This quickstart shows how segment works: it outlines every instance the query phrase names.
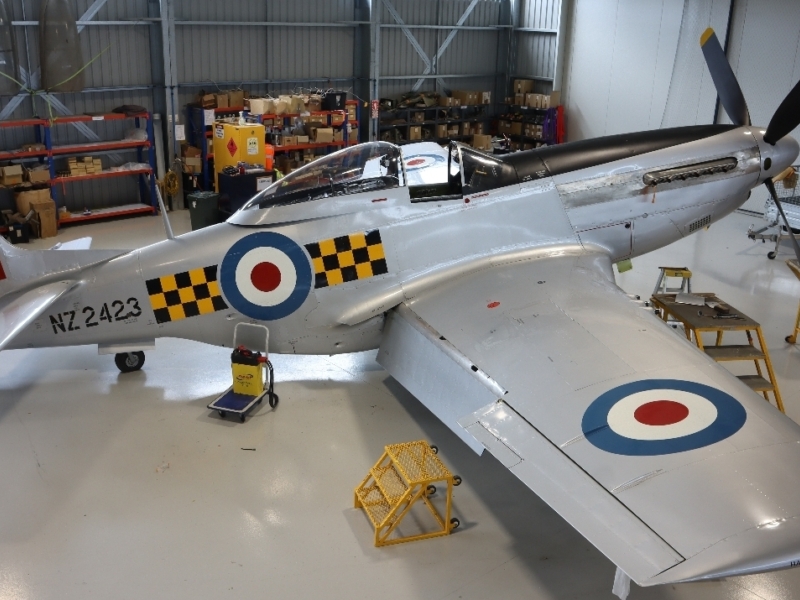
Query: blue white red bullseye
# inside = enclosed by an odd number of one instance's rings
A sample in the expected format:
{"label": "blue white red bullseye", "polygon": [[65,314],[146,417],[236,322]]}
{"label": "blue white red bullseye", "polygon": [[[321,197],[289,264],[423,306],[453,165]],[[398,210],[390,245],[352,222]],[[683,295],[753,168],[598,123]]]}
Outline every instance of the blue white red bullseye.
{"label": "blue white red bullseye", "polygon": [[702,384],[682,380],[661,379],[637,381],[613,388],[596,399],[584,413],[581,426],[585,438],[596,447],[615,454],[642,456],[669,454],[697,449],[717,443],[736,433],[744,424],[747,416],[744,407],[734,398],[721,390]]}
{"label": "blue white red bullseye", "polygon": [[426,168],[437,163],[444,163],[446,158],[435,154],[419,154],[408,157],[405,161],[406,171]]}
{"label": "blue white red bullseye", "polygon": [[265,321],[280,319],[292,313],[300,307],[307,297],[311,287],[311,269],[307,256],[300,246],[286,236],[273,232],[261,232],[246,236],[235,243],[226,254],[220,268],[220,282],[225,298],[232,307],[248,317]]}

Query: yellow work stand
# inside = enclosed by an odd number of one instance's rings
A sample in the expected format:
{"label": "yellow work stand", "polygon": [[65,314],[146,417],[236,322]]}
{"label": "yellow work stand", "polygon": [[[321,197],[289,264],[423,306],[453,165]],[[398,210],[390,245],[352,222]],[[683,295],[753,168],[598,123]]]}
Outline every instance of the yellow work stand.
{"label": "yellow work stand", "polygon": [[[712,293],[697,293],[693,295],[704,297],[707,304],[716,302],[727,312],[719,313],[710,307],[676,303],[674,294],[656,294],[651,299],[653,306],[661,311],[662,320],[666,321],[670,317],[684,324],[686,338],[692,342],[692,334],[699,349],[718,362],[741,361],[754,361],[757,374],[736,376],[754,391],[763,395],[765,400],[769,401],[769,392],[773,394],[776,406],[781,412],[785,412],[778,386],[760,324],[719,299]],[[723,333],[742,330],[746,335],[748,344],[740,345],[722,345]],[[704,346],[702,334],[706,332],[716,333],[715,346]],[[758,339],[758,348],[754,345],[753,331]],[[764,362],[767,377],[765,378],[760,361]]]}
{"label": "yellow work stand", "polygon": [[[446,535],[459,526],[459,520],[451,517],[452,487],[461,484],[461,478],[453,475],[436,455],[437,449],[424,441],[386,445],[384,453],[355,491],[355,508],[363,508],[375,529],[375,546],[382,546]],[[413,506],[421,501],[434,517],[438,526],[435,530],[401,537],[397,529],[401,522],[410,512]],[[436,492],[435,483],[446,484],[446,513],[443,518],[429,498]],[[399,534],[389,540],[393,533]]]}
{"label": "yellow work stand", "polygon": [[[791,344],[795,344],[797,340],[797,336],[800,331],[800,305],[799,305],[792,335],[786,336],[785,341]],[[785,261],[790,269],[799,280],[800,278],[800,268],[796,259],[790,259]]]}

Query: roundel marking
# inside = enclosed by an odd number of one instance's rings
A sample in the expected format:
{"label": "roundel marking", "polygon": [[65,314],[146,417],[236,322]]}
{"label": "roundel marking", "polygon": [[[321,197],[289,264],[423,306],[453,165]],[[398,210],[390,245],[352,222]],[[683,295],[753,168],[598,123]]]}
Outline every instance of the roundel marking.
{"label": "roundel marking", "polygon": [[413,170],[422,169],[432,165],[438,162],[445,162],[445,157],[434,154],[420,154],[411,156],[405,163],[406,170]]}
{"label": "roundel marking", "polygon": [[300,246],[286,236],[273,232],[261,232],[246,236],[235,243],[227,252],[220,266],[220,283],[226,299],[231,306],[248,317],[265,321],[280,319],[292,313],[300,307],[308,295],[311,288],[311,269],[307,256]]}
{"label": "roundel marking", "polygon": [[724,440],[738,431],[745,423],[747,414],[740,402],[721,390],[702,384],[683,380],[660,379],[633,382],[616,387],[603,394],[590,404],[584,414],[581,425],[583,433],[587,440],[600,449],[616,454],[636,456],[648,456],[670,454],[702,448]]}

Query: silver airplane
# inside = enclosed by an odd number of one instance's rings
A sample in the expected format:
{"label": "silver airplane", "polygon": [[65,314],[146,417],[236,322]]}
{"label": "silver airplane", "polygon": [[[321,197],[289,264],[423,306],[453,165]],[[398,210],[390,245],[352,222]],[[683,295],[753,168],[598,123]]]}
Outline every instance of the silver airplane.
{"label": "silver airplane", "polygon": [[722,102],[734,124],[685,127],[605,137],[496,157],[459,145],[366,143],[323,157],[276,182],[223,223],[129,252],[62,248],[27,252],[0,242],[0,349],[98,344],[101,352],[114,353],[122,371],[139,369],[157,337],[177,337],[230,347],[237,322],[267,324],[272,353],[331,354],[378,349],[378,362],[478,453],[487,449],[639,585],[646,586],[760,572],[800,565],[800,432],[800,427],[630,299],[615,283],[612,264],[667,245],[721,219],[745,202],[751,190],[789,167],[798,155],[798,143],[788,135],[800,122],[800,84],[790,92],[766,129],[751,126],[742,94],[713,31],[700,41]]}

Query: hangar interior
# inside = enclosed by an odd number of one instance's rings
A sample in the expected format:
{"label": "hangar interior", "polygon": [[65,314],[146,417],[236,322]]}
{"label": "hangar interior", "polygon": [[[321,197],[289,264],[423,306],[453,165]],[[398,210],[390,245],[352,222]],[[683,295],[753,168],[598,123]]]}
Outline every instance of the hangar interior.
{"label": "hangar interior", "polygon": [[[157,340],[142,370],[124,374],[94,345],[0,350],[0,533],[0,598],[201,597],[339,598],[376,593],[388,598],[612,598],[616,566],[488,451],[479,456],[376,362],[376,351],[319,356],[270,353],[279,405],[259,404],[242,423],[205,408],[231,385],[231,349],[166,336]],[[350,136],[333,149],[323,140],[307,155],[299,142],[274,146],[276,155],[299,153],[287,172],[330,151],[403,129],[402,148],[415,126],[436,133],[437,120],[383,114],[406,94],[452,97],[460,90],[489,93],[489,100],[446,119],[481,126],[458,138],[467,144],[486,134],[497,138],[502,122],[515,123],[514,80],[532,81],[526,93],[559,98],[564,143],[663,128],[730,123],[697,43],[706,28],[713,26],[742,89],[754,125],[765,125],[800,78],[800,4],[790,0],[321,0],[219,3],[208,0],[70,0],[64,3],[76,21],[84,67],[82,91],[52,92],[41,85],[39,23],[46,1],[5,0],[19,76],[26,90],[0,94],[0,166],[53,162],[48,189],[57,208],[57,234],[14,246],[35,252],[91,235],[93,250],[139,248],[165,240],[165,228],[156,208],[154,180],[175,169],[180,179],[168,217],[177,236],[196,228],[188,194],[214,185],[204,120],[194,142],[191,107],[237,122],[222,105],[204,106],[202,97],[247,92],[252,99],[341,89],[358,112],[345,123]],[[722,220],[615,269],[616,283],[627,293],[649,300],[662,265],[685,266],[692,270],[692,291],[714,293],[760,323],[787,417],[800,422],[799,350],[785,340],[795,326],[800,283],[785,262],[795,256],[790,241],[756,243],[747,234],[768,224],[767,189],[759,184],[740,208]],[[448,536],[378,549],[364,511],[354,508],[353,491],[388,445],[416,439],[437,445],[441,460],[464,480],[453,492],[453,512],[460,526]],[[644,588],[632,583],[629,598],[800,599],[800,570],[789,570]],[[148,137],[132,145],[104,148],[103,143],[129,139],[130,118],[96,118],[126,104],[144,108],[134,127]],[[85,165],[75,181],[58,181],[70,155],[101,158],[97,173]],[[75,153],[33,149],[22,161],[18,152],[28,144],[45,144],[51,128],[54,147],[76,147]],[[14,196],[9,185],[0,188],[0,208],[14,213]],[[777,183],[791,220],[793,189]],[[123,218],[130,207],[146,206],[148,215]],[[62,222],[62,209],[87,221]],[[134,164],[123,176],[105,176],[125,164]],[[195,171],[185,159],[204,161]],[[443,509],[441,489],[432,502]],[[736,376],[749,370],[727,365]],[[196,143],[200,155],[185,155]]]}

